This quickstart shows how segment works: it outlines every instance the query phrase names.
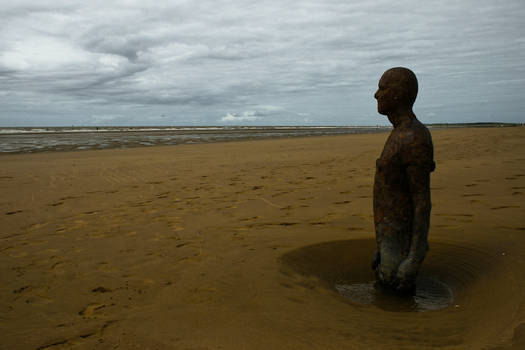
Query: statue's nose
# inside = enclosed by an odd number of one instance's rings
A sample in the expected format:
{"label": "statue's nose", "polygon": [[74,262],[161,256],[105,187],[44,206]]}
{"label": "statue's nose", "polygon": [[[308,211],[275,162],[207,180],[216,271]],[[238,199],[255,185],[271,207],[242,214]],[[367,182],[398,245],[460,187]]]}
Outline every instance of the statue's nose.
{"label": "statue's nose", "polygon": [[378,92],[377,90],[374,94],[374,98],[377,99],[378,97]]}

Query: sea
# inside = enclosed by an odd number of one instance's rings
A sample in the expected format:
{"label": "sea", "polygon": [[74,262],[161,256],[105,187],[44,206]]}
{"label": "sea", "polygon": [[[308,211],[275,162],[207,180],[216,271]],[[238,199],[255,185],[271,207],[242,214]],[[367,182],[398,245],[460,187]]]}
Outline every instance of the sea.
{"label": "sea", "polygon": [[29,153],[45,152],[90,150],[139,147],[201,143],[224,142],[239,140],[250,140],[276,138],[297,137],[372,133],[385,132],[392,128],[384,126],[234,126],[212,126],[190,127],[185,126],[157,127],[137,127],[132,127],[0,127],[0,154]]}

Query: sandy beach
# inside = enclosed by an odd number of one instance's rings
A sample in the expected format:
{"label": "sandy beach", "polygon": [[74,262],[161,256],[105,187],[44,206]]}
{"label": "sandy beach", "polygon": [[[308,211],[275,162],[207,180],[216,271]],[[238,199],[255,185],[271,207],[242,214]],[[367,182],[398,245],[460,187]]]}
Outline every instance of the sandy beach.
{"label": "sandy beach", "polygon": [[393,302],[359,303],[340,296],[334,286],[339,281],[366,283],[374,280],[369,264],[374,247],[372,196],[374,166],[388,134],[351,135],[108,150],[9,155],[0,156],[0,272],[0,349],[56,350],[67,349],[525,349],[525,127],[443,129],[432,131],[437,167],[431,178],[433,207],[429,237],[430,249],[420,274],[443,282],[455,297],[447,308],[423,311],[396,309]]}

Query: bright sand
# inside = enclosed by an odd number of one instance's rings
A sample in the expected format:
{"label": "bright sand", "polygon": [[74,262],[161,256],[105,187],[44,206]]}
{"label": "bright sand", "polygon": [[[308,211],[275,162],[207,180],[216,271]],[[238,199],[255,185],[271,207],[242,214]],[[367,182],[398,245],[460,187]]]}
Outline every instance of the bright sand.
{"label": "bright sand", "polygon": [[0,156],[0,249],[0,349],[434,349],[518,349],[525,344],[525,127],[433,130],[437,170],[432,175],[432,211],[429,252],[422,271],[446,283],[456,295],[452,305],[442,310],[393,312],[375,304],[360,305],[339,296],[332,286],[339,277],[363,283],[374,279],[368,264],[373,250],[372,192],[374,165],[388,134],[336,136],[113,150]]}

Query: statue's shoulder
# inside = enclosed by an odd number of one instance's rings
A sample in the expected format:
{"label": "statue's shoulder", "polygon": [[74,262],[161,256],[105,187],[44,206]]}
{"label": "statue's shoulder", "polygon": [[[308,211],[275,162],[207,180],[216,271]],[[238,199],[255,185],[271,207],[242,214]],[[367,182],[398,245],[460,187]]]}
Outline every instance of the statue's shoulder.
{"label": "statue's shoulder", "polygon": [[410,124],[408,123],[402,127],[399,131],[401,137],[406,144],[411,145],[417,144],[428,145],[432,145],[431,135],[427,127],[417,119],[413,119]]}
{"label": "statue's shoulder", "polygon": [[414,165],[432,172],[435,168],[435,164],[433,160],[433,146],[430,133],[427,127],[416,119],[414,119],[411,123],[407,123],[404,128],[399,131],[403,134],[400,150],[401,158],[404,165]]}

